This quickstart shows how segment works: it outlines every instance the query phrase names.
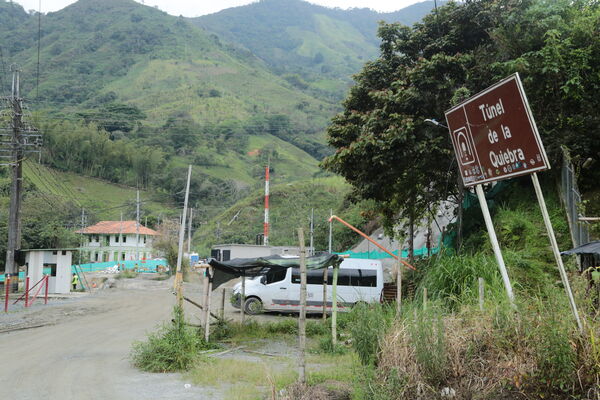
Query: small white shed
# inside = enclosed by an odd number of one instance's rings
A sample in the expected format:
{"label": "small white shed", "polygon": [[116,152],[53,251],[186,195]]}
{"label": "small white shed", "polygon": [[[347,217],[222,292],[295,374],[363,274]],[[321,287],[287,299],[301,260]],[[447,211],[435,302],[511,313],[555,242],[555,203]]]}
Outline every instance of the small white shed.
{"label": "small white shed", "polygon": [[26,253],[25,259],[25,263],[27,270],[27,275],[30,279],[30,285],[34,285],[41,279],[45,273],[50,275],[48,285],[48,292],[62,294],[71,292],[71,284],[72,276],[71,272],[72,260],[72,249],[32,249],[23,251]]}

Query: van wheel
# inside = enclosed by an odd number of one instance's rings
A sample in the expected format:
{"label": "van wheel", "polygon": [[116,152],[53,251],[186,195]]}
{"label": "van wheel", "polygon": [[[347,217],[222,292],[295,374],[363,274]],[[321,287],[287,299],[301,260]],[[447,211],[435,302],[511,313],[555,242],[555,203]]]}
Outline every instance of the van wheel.
{"label": "van wheel", "polygon": [[260,299],[259,299],[255,297],[251,297],[251,298],[246,299],[245,303],[244,308],[245,313],[249,315],[255,315],[259,314],[263,312],[263,305]]}

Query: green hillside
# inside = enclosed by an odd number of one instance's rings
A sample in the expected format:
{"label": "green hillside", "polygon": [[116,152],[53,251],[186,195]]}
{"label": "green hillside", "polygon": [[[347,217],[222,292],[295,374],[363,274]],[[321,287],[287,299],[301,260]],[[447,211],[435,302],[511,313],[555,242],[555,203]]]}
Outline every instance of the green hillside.
{"label": "green hillside", "polygon": [[392,13],[379,13],[369,9],[356,9],[344,10],[327,8],[299,0],[263,0],[244,6],[226,9],[217,13],[195,18],[193,22],[211,32],[215,32],[229,42],[241,45],[266,62],[273,70],[298,88],[326,96],[343,96],[351,82],[351,75],[359,71],[365,62],[376,57],[378,53],[379,40],[376,36],[378,22],[382,20],[410,25],[418,21],[434,7],[434,2],[427,1],[413,5]]}
{"label": "green hillside", "polygon": [[[128,186],[138,186],[169,195],[172,201],[179,201],[187,164],[196,164],[191,202],[227,207],[245,190],[261,183],[262,169],[270,157],[281,178],[290,181],[309,178],[318,171],[318,159],[328,152],[324,142],[324,129],[338,106],[305,93],[268,70],[263,62],[248,52],[223,43],[217,38],[187,21],[130,0],[91,1],[81,0],[59,11],[42,17],[39,87],[36,86],[37,56],[37,18],[24,12],[20,6],[0,0],[0,46],[3,64],[18,63],[22,68],[22,84],[27,103],[34,112],[34,122],[44,135],[43,163],[61,171],[74,172]],[[2,82],[6,91],[9,76],[4,72]],[[23,40],[10,41],[17,36]]]}
{"label": "green hillside", "polygon": [[[87,209],[88,214],[92,213],[94,218],[100,220],[118,220],[123,212],[125,220],[135,218],[136,189],[126,186],[110,184],[102,180],[86,177],[72,173],[58,171],[39,164],[34,161],[25,161],[23,171],[26,184],[33,185],[36,191],[36,195],[48,201],[60,203],[66,203]],[[162,196],[146,190],[140,190],[140,196],[142,215],[155,217],[159,215],[168,216],[173,216],[177,213],[168,196]]]}
{"label": "green hillside", "polygon": [[[314,238],[315,248],[319,251],[326,250],[328,245],[328,221],[330,211],[363,230],[371,218],[371,204],[365,201],[355,204],[349,201],[350,186],[338,177],[325,177],[291,183],[278,179],[275,174],[270,191],[270,236],[269,243],[273,245],[297,245],[297,227],[303,227],[308,241],[309,233],[311,209],[314,210]],[[223,212],[206,221],[200,226],[194,235],[194,248],[204,256],[208,256],[210,247],[219,243],[240,243],[255,244],[256,235],[263,232],[264,204],[264,193],[262,189],[257,189]],[[334,223],[333,228],[333,251],[345,251],[359,241],[360,237],[340,224]]]}

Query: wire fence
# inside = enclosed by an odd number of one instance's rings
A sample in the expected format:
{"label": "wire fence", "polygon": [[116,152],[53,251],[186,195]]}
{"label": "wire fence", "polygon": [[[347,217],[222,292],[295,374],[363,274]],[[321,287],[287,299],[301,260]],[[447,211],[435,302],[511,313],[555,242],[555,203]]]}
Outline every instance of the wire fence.
{"label": "wire fence", "polygon": [[589,230],[587,224],[578,220],[582,215],[582,209],[583,205],[581,196],[577,186],[576,176],[574,167],[570,160],[568,153],[564,152],[563,163],[561,177],[561,196],[566,209],[572,240],[575,247],[580,246],[589,242]]}
{"label": "wire fence", "polygon": [[[95,272],[104,271],[116,265],[120,265],[122,269],[129,270],[136,269],[141,272],[156,273],[159,266],[165,267],[169,264],[163,258],[159,260],[132,260],[124,261],[102,262],[81,264],[80,269],[84,272]],[[43,268],[43,274],[51,274],[51,268]],[[21,271],[19,274],[19,279],[21,280],[25,279],[25,271]],[[71,268],[71,273],[75,273],[79,265],[73,265]],[[4,274],[0,274],[0,282],[4,282]]]}

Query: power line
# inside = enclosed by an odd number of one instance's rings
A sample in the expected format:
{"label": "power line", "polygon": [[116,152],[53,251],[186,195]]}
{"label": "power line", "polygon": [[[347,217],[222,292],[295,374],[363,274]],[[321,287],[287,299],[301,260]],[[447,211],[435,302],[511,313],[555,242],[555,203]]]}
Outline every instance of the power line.
{"label": "power line", "polygon": [[[38,176],[40,180],[49,191],[49,193],[54,195],[58,197],[62,197],[75,204],[81,209],[81,204],[77,200],[72,197],[59,185],[55,183],[52,183],[50,179],[48,179],[48,174],[44,174],[40,167],[37,163],[33,162],[29,162],[28,165],[34,168],[38,172],[33,172]],[[60,193],[65,193],[65,195],[60,195],[56,193],[56,189]]]}

